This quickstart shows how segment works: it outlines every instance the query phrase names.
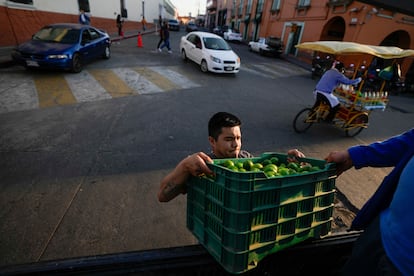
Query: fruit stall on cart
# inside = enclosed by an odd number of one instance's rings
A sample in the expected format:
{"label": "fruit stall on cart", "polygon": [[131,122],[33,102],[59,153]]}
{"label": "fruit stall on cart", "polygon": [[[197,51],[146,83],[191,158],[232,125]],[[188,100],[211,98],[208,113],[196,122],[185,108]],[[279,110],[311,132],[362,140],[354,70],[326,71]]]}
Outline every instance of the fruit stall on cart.
{"label": "fruit stall on cart", "polygon": [[[376,46],[357,43],[353,42],[331,41],[318,41],[314,42],[307,42],[296,45],[297,49],[315,51],[333,55],[336,60],[344,63],[347,68],[345,74],[351,78],[362,77],[362,81],[355,90],[352,85],[340,85],[335,89],[334,93],[341,102],[341,108],[336,115],[334,125],[340,128],[345,129],[347,136],[355,136],[363,129],[368,127],[368,117],[371,111],[376,110],[384,110],[388,103],[388,91],[385,90],[386,84],[392,77],[396,73],[395,70],[399,70],[398,61],[400,59],[414,56],[414,50],[406,49],[390,46]],[[372,62],[376,62],[379,58],[387,61],[388,65],[379,72],[379,76],[381,81],[380,85],[374,88],[366,84],[369,66]],[[309,117],[303,120],[299,120],[295,117],[294,127],[297,132],[304,132],[314,123],[319,121]],[[304,123],[304,127],[299,126]]]}

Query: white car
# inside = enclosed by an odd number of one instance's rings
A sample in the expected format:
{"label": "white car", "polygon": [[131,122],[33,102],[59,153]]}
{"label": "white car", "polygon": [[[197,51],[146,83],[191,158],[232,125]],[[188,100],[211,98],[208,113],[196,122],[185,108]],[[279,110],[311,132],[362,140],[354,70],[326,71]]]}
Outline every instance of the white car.
{"label": "white car", "polygon": [[271,37],[263,38],[265,37],[261,37],[255,41],[250,41],[248,45],[250,51],[252,51],[262,54],[260,55],[265,55],[280,56],[283,52],[283,44],[280,38],[275,37]]}
{"label": "white car", "polygon": [[227,73],[238,73],[240,68],[240,57],[236,54],[225,40],[219,36],[208,32],[195,31],[189,33],[181,38],[180,45],[180,50],[181,56],[184,61],[188,59],[194,62],[200,66],[202,72]]}
{"label": "white car", "polygon": [[223,33],[223,37],[225,40],[232,41],[236,41],[241,42],[242,40],[242,35],[237,31],[230,29],[229,29]]}

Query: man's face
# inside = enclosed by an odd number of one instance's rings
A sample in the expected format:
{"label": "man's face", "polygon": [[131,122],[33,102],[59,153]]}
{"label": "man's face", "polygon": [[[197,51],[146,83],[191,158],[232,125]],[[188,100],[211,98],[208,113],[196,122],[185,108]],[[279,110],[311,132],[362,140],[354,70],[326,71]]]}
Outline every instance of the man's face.
{"label": "man's face", "polygon": [[210,135],[209,139],[213,152],[217,158],[237,158],[241,148],[241,131],[239,126],[234,127],[223,127],[222,132],[219,136],[216,142]]}

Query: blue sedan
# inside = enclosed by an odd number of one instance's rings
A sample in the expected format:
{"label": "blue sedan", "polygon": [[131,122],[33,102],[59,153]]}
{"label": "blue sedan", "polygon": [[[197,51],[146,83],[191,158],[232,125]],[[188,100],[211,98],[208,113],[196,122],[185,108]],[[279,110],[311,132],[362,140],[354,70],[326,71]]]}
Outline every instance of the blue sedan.
{"label": "blue sedan", "polygon": [[110,59],[111,53],[110,49],[111,43],[109,35],[103,31],[88,25],[65,23],[47,25],[31,37],[32,39],[17,46],[12,52],[12,57],[15,62],[28,68],[62,69],[71,71],[77,73],[82,71],[83,65],[99,57],[106,59]]}

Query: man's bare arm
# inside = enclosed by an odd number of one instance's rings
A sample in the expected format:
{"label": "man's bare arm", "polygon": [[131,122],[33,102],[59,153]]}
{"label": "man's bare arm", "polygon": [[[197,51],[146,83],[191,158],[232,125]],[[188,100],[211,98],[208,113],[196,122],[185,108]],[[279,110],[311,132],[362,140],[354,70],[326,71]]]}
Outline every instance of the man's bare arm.
{"label": "man's bare arm", "polygon": [[186,182],[191,175],[197,176],[203,174],[213,174],[206,164],[206,162],[212,162],[211,158],[204,153],[200,152],[195,154],[194,154],[187,157],[180,162],[173,171],[166,176],[161,182],[160,189],[158,195],[158,200],[161,202],[167,202],[171,200],[180,194],[180,193],[185,194],[186,192]]}

